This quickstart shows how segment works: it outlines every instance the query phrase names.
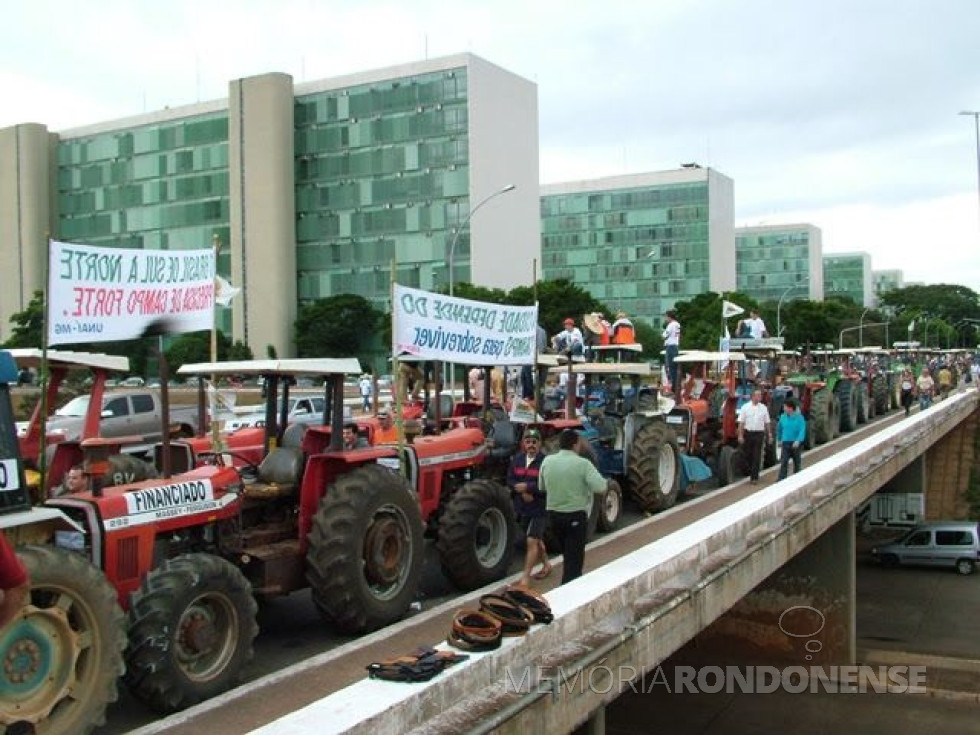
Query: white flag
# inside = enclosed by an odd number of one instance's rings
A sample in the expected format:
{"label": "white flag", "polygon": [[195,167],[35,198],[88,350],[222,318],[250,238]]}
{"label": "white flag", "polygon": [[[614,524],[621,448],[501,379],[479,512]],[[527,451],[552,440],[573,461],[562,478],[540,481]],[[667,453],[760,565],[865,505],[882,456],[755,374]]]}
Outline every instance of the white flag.
{"label": "white flag", "polygon": [[913,333],[915,324],[915,320],[913,319],[909,324],[907,328],[907,330],[910,335]]}
{"label": "white flag", "polygon": [[216,277],[216,287],[215,302],[222,306],[229,307],[232,300],[242,289],[234,287],[226,280],[218,274]]}
{"label": "white flag", "polygon": [[[729,330],[726,323],[724,334],[719,340],[719,351],[725,353],[729,352],[731,347]],[[729,361],[727,360],[719,361],[718,368],[723,371],[727,366]]]}
{"label": "white flag", "polygon": [[744,309],[733,303],[723,299],[723,311],[722,315],[724,319],[744,313]]}

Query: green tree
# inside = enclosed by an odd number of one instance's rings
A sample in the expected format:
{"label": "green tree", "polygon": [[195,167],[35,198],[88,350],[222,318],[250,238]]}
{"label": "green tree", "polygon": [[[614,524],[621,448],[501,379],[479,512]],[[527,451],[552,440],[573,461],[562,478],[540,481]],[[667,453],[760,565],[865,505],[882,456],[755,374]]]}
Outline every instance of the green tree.
{"label": "green tree", "polygon": [[897,316],[912,316],[928,314],[930,318],[941,319],[950,325],[966,319],[980,319],[980,300],[977,293],[965,286],[949,284],[938,284],[922,286],[910,286],[885,292],[880,299],[881,305],[894,311]]}
{"label": "green tree", "polygon": [[40,290],[35,290],[27,306],[23,311],[13,314],[10,318],[10,322],[14,325],[9,339],[1,345],[7,348],[41,348],[44,341],[43,329],[44,315],[44,293]]}
{"label": "green tree", "polygon": [[[759,307],[757,302],[749,296],[736,292],[728,292],[723,296],[713,292],[705,292],[688,301],[678,301],[674,308],[681,326],[681,349],[717,350],[723,333],[722,310],[723,306],[722,302],[726,300],[744,309],[747,316],[750,309]],[[736,318],[729,318],[726,323],[732,336],[736,334]]]}
{"label": "green tree", "polygon": [[[594,312],[601,312],[608,317],[614,316],[614,312],[606,305],[591,295],[588,291],[566,279],[555,279],[537,283],[537,294],[539,306],[539,322],[551,336],[562,330],[564,318],[573,318],[580,326],[582,315]],[[522,285],[509,291],[507,303],[514,305],[530,305],[534,303],[534,288]]]}
{"label": "green tree", "polygon": [[[175,375],[180,367],[185,364],[211,361],[211,331],[198,331],[183,334],[174,340],[165,352],[171,374]],[[219,330],[217,336],[217,359],[221,361],[229,359],[230,340]]]}
{"label": "green tree", "polygon": [[363,361],[373,335],[383,315],[366,299],[356,294],[340,294],[317,300],[301,308],[295,323],[295,337],[297,353],[300,357],[345,357],[356,356]]}
{"label": "green tree", "polygon": [[253,360],[253,353],[250,347],[240,340],[236,340],[228,349],[228,359],[236,361],[239,360]]}

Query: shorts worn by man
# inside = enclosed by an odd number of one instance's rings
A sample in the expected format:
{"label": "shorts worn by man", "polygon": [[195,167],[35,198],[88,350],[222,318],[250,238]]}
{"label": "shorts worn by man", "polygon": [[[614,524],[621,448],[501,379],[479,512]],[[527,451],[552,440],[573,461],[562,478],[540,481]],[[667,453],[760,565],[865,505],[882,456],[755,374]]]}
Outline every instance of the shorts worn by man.
{"label": "shorts worn by man", "polygon": [[[552,567],[548,560],[544,537],[547,515],[544,492],[539,481],[540,471],[544,456],[541,452],[541,434],[537,429],[527,428],[522,439],[523,451],[516,453],[509,464],[507,483],[514,495],[514,506],[518,521],[524,530],[527,538],[527,546],[524,569],[520,583],[526,586],[530,585],[532,579],[543,579],[549,575]],[[531,572],[540,561],[541,568],[536,574]]]}
{"label": "shorts worn by man", "polygon": [[559,452],[546,457],[541,467],[540,476],[546,495],[546,505],[552,530],[564,555],[562,585],[582,575],[584,563],[584,555],[587,538],[588,512],[593,502],[593,495],[606,493],[608,484],[592,463],[576,451],[583,439],[575,429],[565,429],[559,437]]}
{"label": "shorts worn by man", "polygon": [[0,532],[0,631],[4,628],[18,613],[22,609],[29,592],[29,581],[26,569],[4,536]]}

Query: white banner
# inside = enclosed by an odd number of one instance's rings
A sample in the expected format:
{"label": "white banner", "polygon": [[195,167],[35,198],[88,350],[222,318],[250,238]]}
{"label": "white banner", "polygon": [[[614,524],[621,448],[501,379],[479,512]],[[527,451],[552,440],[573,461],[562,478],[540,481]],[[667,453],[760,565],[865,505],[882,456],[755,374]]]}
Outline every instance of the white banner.
{"label": "white banner", "polygon": [[136,339],[152,322],[167,321],[166,332],[177,333],[211,329],[214,317],[214,249],[169,251],[113,248],[82,245],[51,241],[48,287],[49,311],[48,345]]}
{"label": "white banner", "polygon": [[477,365],[517,365],[534,364],[537,322],[537,306],[509,306],[455,298],[395,284],[393,309],[393,351],[396,356],[406,353],[417,358]]}

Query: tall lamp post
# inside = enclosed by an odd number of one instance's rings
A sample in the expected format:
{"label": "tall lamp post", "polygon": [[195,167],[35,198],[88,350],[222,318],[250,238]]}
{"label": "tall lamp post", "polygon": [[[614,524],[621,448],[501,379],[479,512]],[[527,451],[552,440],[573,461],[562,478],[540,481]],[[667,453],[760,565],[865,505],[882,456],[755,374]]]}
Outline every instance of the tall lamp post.
{"label": "tall lamp post", "polygon": [[863,320],[865,316],[871,309],[869,308],[864,309],[861,315],[859,321],[859,347],[863,347]]}
{"label": "tall lamp post", "polygon": [[777,305],[777,332],[776,336],[780,337],[782,333],[781,320],[781,306],[786,296],[792,291],[809,283],[809,279],[807,278],[788,287],[781,295]]}
{"label": "tall lamp post", "polygon": [[[978,193],[978,206],[980,206],[980,111],[962,111],[957,114],[964,116],[971,116],[974,118],[975,126],[977,161]],[[980,216],[980,209],[978,209],[978,216]]]}
{"label": "tall lamp post", "polygon": [[[454,297],[454,266],[456,246],[461,233],[479,209],[493,199],[499,196],[514,190],[517,186],[514,184],[509,184],[485,197],[481,200],[470,210],[465,218],[457,227],[451,241],[448,257],[449,259],[449,296]],[[455,365],[450,363],[450,394],[455,395]]]}

